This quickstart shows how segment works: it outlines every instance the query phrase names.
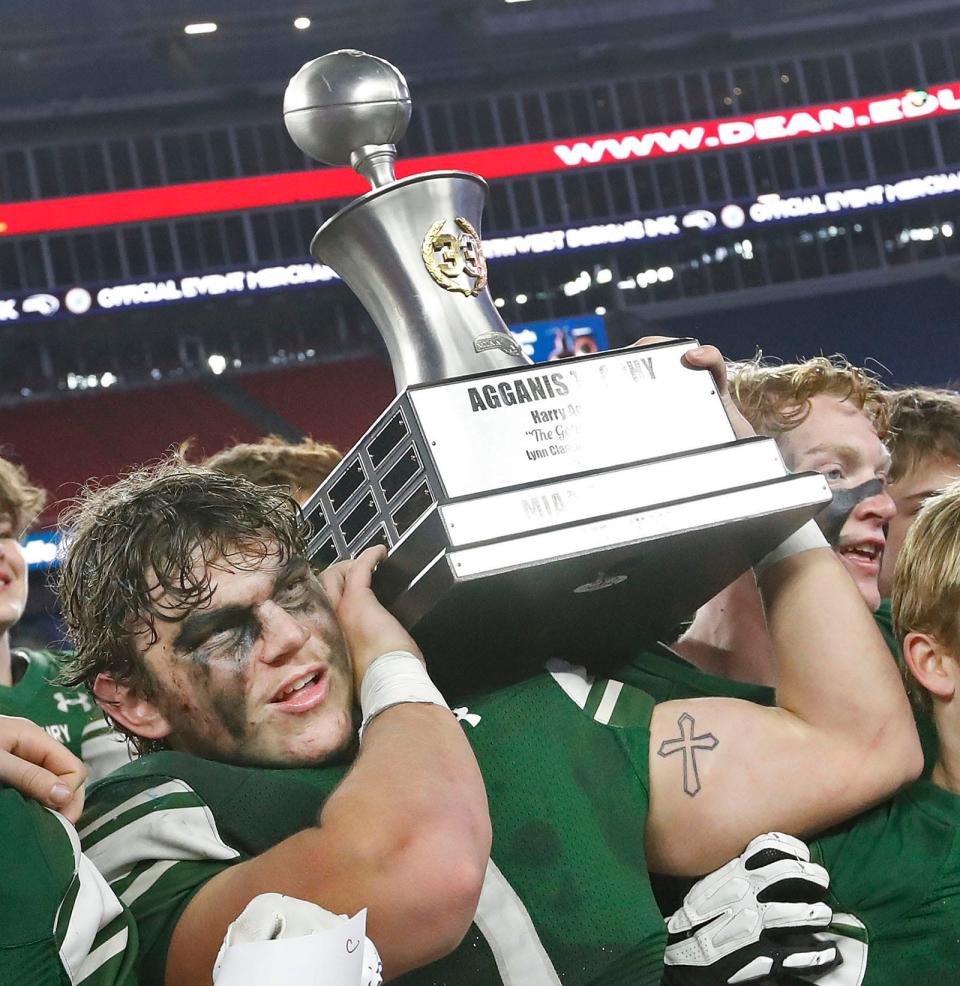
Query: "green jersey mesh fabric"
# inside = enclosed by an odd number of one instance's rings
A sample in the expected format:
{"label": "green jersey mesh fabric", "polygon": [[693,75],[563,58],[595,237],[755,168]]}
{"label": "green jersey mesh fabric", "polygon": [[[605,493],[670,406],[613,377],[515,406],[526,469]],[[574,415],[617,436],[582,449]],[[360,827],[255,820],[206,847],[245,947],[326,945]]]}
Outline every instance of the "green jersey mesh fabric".
{"label": "green jersey mesh fabric", "polygon": [[[846,966],[862,971],[861,986],[899,986],[908,982],[947,983],[960,982],[960,797],[922,779],[900,793],[897,797],[816,840],[811,846],[813,859],[824,864],[831,876],[831,902],[835,911],[834,929],[842,934],[840,940]],[[829,977],[817,981],[823,986],[833,986]],[[857,984],[856,978],[835,981]]]}
{"label": "green jersey mesh fabric", "polygon": [[[453,955],[397,980],[409,986],[448,984],[455,986],[556,986],[557,982],[579,986],[659,984],[665,935],[663,922],[651,893],[644,855],[643,836],[648,801],[647,773],[650,697],[620,682],[591,681],[575,670],[560,670],[473,700],[457,712],[480,762],[489,795],[494,835],[492,858],[474,925]],[[176,921],[195,891],[221,869],[254,855],[315,822],[319,807],[342,777],[346,767],[274,770],[235,767],[165,752],[130,765],[92,789],[81,828],[84,845],[136,915],[144,948],[140,971],[143,986],[162,984],[164,959]]]}
{"label": "green jersey mesh fabric", "polygon": [[14,660],[27,662],[23,676],[12,686],[0,686],[0,714],[26,718],[40,725],[52,736],[67,747],[87,765],[90,780],[96,780],[130,760],[125,742],[110,727],[90,694],[84,688],[66,688],[54,683],[60,659],[55,651],[14,649]]}
{"label": "green jersey mesh fabric", "polygon": [[110,892],[90,863],[81,856],[77,835],[63,818],[9,789],[0,789],[0,870],[3,890],[0,894],[0,983],[21,986],[135,986],[133,968],[138,939],[130,915]]}

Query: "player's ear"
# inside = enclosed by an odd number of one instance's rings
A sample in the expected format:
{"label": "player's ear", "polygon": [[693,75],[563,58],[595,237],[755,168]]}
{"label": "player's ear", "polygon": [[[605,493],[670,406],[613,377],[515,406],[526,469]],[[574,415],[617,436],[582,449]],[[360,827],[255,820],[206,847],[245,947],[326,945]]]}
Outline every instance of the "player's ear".
{"label": "player's ear", "polygon": [[910,632],[904,637],[902,653],[911,673],[922,686],[933,695],[944,700],[949,700],[953,698],[960,683],[960,669],[956,660],[940,642],[937,638],[929,634],[918,632]]}
{"label": "player's ear", "polygon": [[156,705],[141,696],[128,686],[120,684],[109,674],[99,673],[94,683],[93,691],[98,703],[105,713],[131,733],[146,739],[162,739],[172,731],[169,722]]}

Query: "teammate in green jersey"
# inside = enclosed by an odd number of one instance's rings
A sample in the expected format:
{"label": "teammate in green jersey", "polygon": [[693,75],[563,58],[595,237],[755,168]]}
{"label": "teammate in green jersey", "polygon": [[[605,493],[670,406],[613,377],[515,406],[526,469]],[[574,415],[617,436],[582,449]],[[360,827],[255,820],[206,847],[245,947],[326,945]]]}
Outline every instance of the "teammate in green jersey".
{"label": "teammate in green jersey", "polygon": [[[835,502],[821,520],[835,549],[871,609],[879,602],[877,550],[884,544],[884,528],[895,507],[884,487],[890,457],[882,441],[889,433],[886,398],[871,375],[840,360],[817,358],[803,363],[764,366],[753,363],[734,366],[732,390],[739,407],[758,432],[775,438],[788,466],[794,470],[814,469],[823,473],[835,492]],[[663,644],[637,655],[617,676],[649,692],[658,701],[689,697],[723,696],[772,705],[775,698],[770,636],[753,574],[748,572],[703,606],[686,632],[670,648]],[[881,616],[874,619],[884,636],[888,636]]]}
{"label": "teammate in green jersey", "polygon": [[888,802],[827,833],[811,844],[811,857],[828,869],[834,920],[829,933],[838,943],[844,963],[816,980],[822,986],[897,986],[910,981],[955,982],[960,964],[960,679],[960,482],[927,499],[905,537],[895,571],[892,609],[909,674],[908,687],[916,701],[932,715],[940,745],[931,778],[917,781]]}
{"label": "teammate in green jersey", "polygon": [[137,949],[136,929],[128,910],[122,906],[94,866],[81,854],[78,837],[72,825],[82,809],[85,769],[80,760],[35,724],[23,719],[0,715],[0,883],[0,983],[45,986],[135,986],[133,964]]}
{"label": "teammate in green jersey", "polygon": [[879,583],[880,593],[885,602],[884,609],[889,613],[889,600],[892,593],[896,562],[907,531],[927,498],[960,479],[960,394],[951,391],[922,388],[908,388],[891,392],[885,396],[889,414],[890,432],[888,443],[892,457],[889,490],[898,510],[891,520]]}
{"label": "teammate in green jersey", "polygon": [[[897,557],[909,528],[926,499],[960,478],[960,393],[923,388],[909,388],[891,392],[885,396],[890,415],[890,432],[888,443],[891,453],[890,492],[898,510],[891,520],[879,583],[882,600],[875,617],[898,660],[902,660],[898,641],[894,632],[890,600]],[[919,733],[925,756],[925,775],[929,773],[937,757],[936,731],[930,714],[924,710],[915,708]]]}
{"label": "teammate in green jersey", "polygon": [[[732,367],[731,390],[740,410],[758,433],[774,438],[787,466],[794,471],[813,470],[823,473],[834,492],[834,500],[818,516],[818,522],[872,612],[881,603],[877,583],[885,538],[884,530],[896,508],[885,487],[890,457],[882,439],[887,435],[886,408],[879,385],[867,373],[840,360],[817,358],[798,364],[766,365],[751,362]],[[770,658],[771,642],[761,601],[752,573],[747,572],[701,608],[689,628],[673,646],[685,660],[708,673],[746,683],[771,686],[775,683]]]}
{"label": "teammate in green jersey", "polygon": [[14,648],[11,643],[11,631],[24,613],[28,590],[27,567],[20,541],[42,508],[46,498],[44,492],[30,483],[22,468],[0,457],[0,715],[19,716],[32,720],[86,762],[91,778],[100,777],[129,760],[126,744],[109,727],[99,709],[85,690],[54,685],[59,668],[59,657],[52,652]]}
{"label": "teammate in green jersey", "polygon": [[926,499],[960,478],[960,393],[919,387],[892,391],[884,395],[889,415],[889,435],[887,441],[891,454],[891,462],[889,491],[896,505],[896,514],[890,521],[879,581],[881,604],[875,616],[892,651],[900,658],[899,643],[894,632],[890,598],[896,561],[907,531]]}
{"label": "teammate in green jersey", "polygon": [[[254,897],[271,892],[321,904],[335,913],[354,914],[372,900],[389,904],[370,911],[369,933],[394,975],[445,954],[462,938],[475,911],[489,853],[490,829],[485,790],[473,754],[454,716],[440,707],[410,635],[377,603],[368,583],[383,549],[370,549],[354,562],[322,573],[323,586],[302,556],[302,516],[290,495],[173,460],[94,494],[92,502],[112,503],[118,526],[92,530],[81,519],[73,532],[82,546],[62,568],[71,608],[81,607],[87,620],[76,624],[77,660],[107,661],[115,675],[93,678],[99,700],[141,747],[174,746],[166,737],[175,731],[190,751],[239,763],[291,765],[341,759],[356,750],[352,695],[358,690],[367,723],[353,768],[308,826],[262,854],[218,874],[214,861],[237,854],[217,839],[192,845],[186,826],[168,825],[160,790],[146,795],[154,839],[116,840],[110,873],[130,870],[152,853],[162,864],[119,890],[132,907],[151,883],[171,867],[174,884],[185,870],[194,881],[187,897],[171,897],[163,920],[177,930],[165,972],[171,984],[208,983],[226,928]],[[162,660],[177,655],[172,675],[141,660],[141,647]],[[143,975],[151,976],[153,942],[144,941]],[[284,803],[273,800],[269,810],[285,816]],[[112,540],[127,523],[128,542]],[[190,919],[180,919],[180,911],[190,897]]]}
{"label": "teammate in green jersey", "polygon": [[53,737],[81,758],[87,766],[90,780],[96,780],[130,760],[128,745],[108,724],[99,708],[85,689],[62,686],[56,683],[62,655],[53,652],[13,648],[10,653],[13,684],[0,686],[0,714],[24,717],[40,725]]}
{"label": "teammate in green jersey", "polygon": [[[501,982],[538,984],[551,981],[618,984],[659,982],[664,944],[663,923],[651,894],[636,819],[646,811],[647,722],[652,704],[646,695],[602,681],[593,683],[573,669],[553,673],[476,700],[457,712],[482,766],[497,840],[474,923],[463,944],[448,957],[402,979],[410,983],[491,984]],[[166,752],[142,758],[95,788],[80,830],[85,849],[135,911],[147,951],[141,963],[143,983],[159,986],[173,928],[172,917],[204,881],[242,861],[252,859],[299,831],[313,825],[322,806],[348,770],[346,766],[321,769],[271,769],[225,765],[182,753]],[[189,861],[173,865],[157,861],[170,847],[155,845],[161,817],[164,830],[178,833],[190,848]],[[138,881],[145,887],[141,894],[128,889]],[[139,860],[131,870],[128,856],[135,851]]]}
{"label": "teammate in green jersey", "polygon": [[[751,363],[734,368],[732,389],[742,411],[759,432],[775,437],[787,464],[794,469],[814,468],[824,473],[837,496],[825,519],[831,541],[871,609],[880,599],[878,549],[885,544],[884,524],[890,522],[893,535],[898,518],[892,517],[893,501],[884,486],[888,469],[897,469],[881,440],[890,436],[888,398],[870,375],[842,361],[817,358],[803,363],[765,366]],[[775,700],[768,631],[753,580],[749,572],[701,609],[685,634],[671,648],[661,645],[637,656],[617,676],[649,692],[657,701],[710,695],[738,698],[771,706]],[[688,883],[656,879],[655,892],[666,914],[678,906]],[[921,712],[916,716],[925,751],[935,750],[927,716]],[[943,448],[943,438],[931,443],[929,427],[925,439],[918,438],[916,446]],[[883,612],[874,617],[883,632]],[[906,458],[906,442],[901,448],[901,462]]]}
{"label": "teammate in green jersey", "polygon": [[[494,826],[493,862],[481,892],[475,930],[444,964],[423,972],[427,981],[488,984],[490,967],[477,961],[482,934],[502,983],[651,982],[650,945],[664,936],[646,889],[632,889],[634,928],[575,930],[585,914],[619,910],[607,887],[645,883],[643,862],[671,873],[702,873],[735,854],[758,831],[773,827],[805,833],[832,823],[887,795],[919,771],[919,750],[903,686],[855,586],[815,528],[805,529],[770,557],[759,576],[779,673],[779,709],[715,698],[658,705],[615,682],[592,688],[544,677],[489,696],[461,713],[487,780]],[[303,550],[290,498],[171,462],[86,496],[75,515],[60,588],[76,652],[72,675],[87,682],[116,723],[145,744],[252,768],[303,767],[321,763],[351,746],[349,680],[334,657],[345,650],[333,609],[358,647],[361,665],[376,655],[368,620],[382,631],[391,620],[367,592],[367,617],[349,620],[330,569],[321,576],[334,601],[328,603],[298,554]],[[358,837],[357,816],[311,852],[306,847],[327,832],[326,816],[347,787],[355,793],[387,718],[406,705],[381,715],[364,735],[358,759],[316,817],[317,791],[303,782],[307,809],[290,811],[293,794],[259,800],[261,772],[228,786],[236,827],[271,831],[270,846],[249,847],[217,830],[190,846],[170,844],[179,831],[161,798],[173,794],[200,816],[213,795],[176,776],[130,794],[115,780],[92,792],[83,838],[139,919],[149,967],[163,972],[168,986],[206,982],[223,932],[252,894],[270,891],[298,896],[340,912],[369,908],[369,928],[390,976],[412,967],[410,940],[427,936],[424,920],[409,901],[430,909],[436,901],[421,885],[445,867],[441,855],[385,895],[338,847],[338,840]],[[376,834],[410,788],[399,776],[407,761],[394,737],[392,769],[365,791]],[[721,356],[708,346],[685,359],[714,373],[729,408]],[[606,724],[625,701],[637,723],[629,735]],[[442,777],[449,740],[423,753]],[[426,825],[439,825],[455,805],[448,802]],[[122,832],[141,815],[154,816],[151,824]],[[731,407],[739,434],[753,433]],[[610,752],[581,758],[580,752],[604,747]],[[429,841],[421,823],[406,830]],[[148,772],[155,759],[129,770]]]}
{"label": "teammate in green jersey", "polygon": [[[124,744],[111,735],[101,713],[82,690],[58,687],[50,682],[57,669],[52,653],[11,649],[10,631],[24,613],[27,597],[27,564],[19,541],[44,505],[45,496],[16,465],[0,457],[0,834],[0,983],[81,984],[85,986],[132,986],[136,938],[132,918],[82,853],[73,827],[83,803],[83,784],[89,768],[104,773],[128,760]],[[86,754],[88,768],[77,758]]]}
{"label": "teammate in green jersey", "polygon": [[[874,496],[858,499],[842,527],[836,529],[837,548],[858,584],[892,653],[899,659],[899,645],[893,631],[889,600],[894,564],[907,529],[926,498],[960,475],[960,397],[949,392],[915,388],[886,394],[866,372],[837,361],[832,363],[821,358],[804,363],[765,367],[748,364],[735,370],[734,391],[743,411],[759,431],[776,437],[789,466],[795,469],[810,467],[823,472],[841,496],[847,496],[853,486],[873,483]],[[738,697],[771,705],[774,693],[768,688],[741,688],[741,684],[769,685],[772,681],[768,639],[756,591],[749,573],[703,607],[689,630],[673,646],[673,653],[663,646],[639,655],[617,675],[650,692],[657,700],[708,695]],[[915,712],[928,772],[936,758],[936,737],[930,717],[922,709]],[[859,543],[884,544],[879,574],[875,560],[849,549]],[[875,484],[889,463],[889,497]],[[889,457],[879,439],[889,444]],[[897,512],[890,516],[891,498]],[[884,520],[889,526],[884,543]],[[699,677],[696,668],[709,673]]]}
{"label": "teammate in green jersey", "polygon": [[818,854],[832,875],[832,895],[841,910],[851,913],[865,926],[867,942],[865,986],[884,986],[926,976],[942,983],[960,968],[960,759],[960,484],[955,484],[927,501],[907,533],[896,566],[892,600],[895,624],[909,672],[908,687],[916,701],[933,716],[939,742],[938,757],[929,781],[918,781],[897,798],[818,842]]}

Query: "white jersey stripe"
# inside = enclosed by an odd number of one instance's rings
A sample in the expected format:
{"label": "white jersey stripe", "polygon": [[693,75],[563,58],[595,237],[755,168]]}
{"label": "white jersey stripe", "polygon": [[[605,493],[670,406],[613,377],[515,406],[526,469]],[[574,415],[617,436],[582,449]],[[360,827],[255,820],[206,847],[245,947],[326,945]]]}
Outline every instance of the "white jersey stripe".
{"label": "white jersey stripe", "polygon": [[487,867],[477,910],[474,921],[490,947],[504,986],[560,986],[560,979],[538,936],[532,920],[523,903],[491,859]]}
{"label": "white jersey stripe", "polygon": [[595,721],[604,724],[608,724],[618,701],[623,686],[622,682],[614,680],[609,680],[606,685],[602,698],[598,706],[594,716]]}
{"label": "white jersey stripe", "polygon": [[238,851],[226,845],[220,837],[212,814],[206,806],[193,806],[152,811],[137,818],[87,848],[85,853],[111,883],[121,878],[142,862],[160,860],[232,860],[240,857]]}
{"label": "white jersey stripe", "polygon": [[85,840],[94,832],[104,825],[114,820],[124,813],[169,794],[192,793],[191,789],[181,781],[172,781],[149,789],[123,803],[100,817],[94,822],[79,830],[81,839]]}
{"label": "white jersey stripe", "polygon": [[88,783],[101,779],[114,770],[130,762],[131,756],[126,740],[118,733],[108,729],[91,734],[84,731],[81,748],[82,758],[88,769]]}
{"label": "white jersey stripe", "polygon": [[106,720],[101,718],[89,721],[83,728],[82,735],[86,737],[89,733],[102,731],[115,732],[115,731]]}
{"label": "white jersey stripe", "polygon": [[129,906],[144,893],[152,887],[163,875],[169,869],[177,864],[178,860],[162,860],[149,867],[134,880],[127,889],[120,894],[120,898],[123,903]]}
{"label": "white jersey stripe", "polygon": [[550,659],[546,665],[546,669],[569,697],[582,709],[585,707],[594,679],[589,675],[584,667],[572,665],[559,659]]}
{"label": "white jersey stripe", "polygon": [[91,952],[81,966],[77,976],[72,982],[82,984],[85,979],[93,974],[111,959],[125,950],[128,942],[128,931],[126,927]]}
{"label": "white jersey stripe", "polygon": [[[83,967],[89,960],[90,950],[98,932],[122,913],[122,907],[105,880],[86,856],[81,853],[78,836],[72,825],[59,814],[54,813],[66,832],[74,851],[76,878],[79,882],[79,890],[67,920],[67,927],[59,952],[62,965],[70,977],[72,983],[78,983],[83,977]],[[54,926],[60,923],[59,911]]]}

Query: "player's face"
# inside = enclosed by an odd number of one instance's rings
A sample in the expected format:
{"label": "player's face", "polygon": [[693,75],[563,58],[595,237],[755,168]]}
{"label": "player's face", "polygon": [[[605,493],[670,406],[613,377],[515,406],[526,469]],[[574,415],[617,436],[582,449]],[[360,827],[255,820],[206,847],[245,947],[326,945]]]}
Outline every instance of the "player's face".
{"label": "player's face", "polygon": [[16,538],[11,518],[0,514],[0,634],[4,633],[17,623],[24,613],[28,592],[27,565],[23,550]]}
{"label": "player's face", "polygon": [[922,460],[914,469],[890,485],[890,493],[896,505],[896,515],[890,520],[887,543],[880,576],[880,589],[882,597],[889,597],[892,591],[895,563],[907,532],[913,521],[926,499],[960,479],[960,461],[936,456]]}
{"label": "player's face", "polygon": [[171,747],[210,758],[248,765],[289,766],[320,763],[344,749],[353,736],[353,684],[346,644],[335,615],[317,579],[305,560],[297,558],[282,564],[275,555],[262,560],[248,556],[219,559],[206,567],[213,595],[206,605],[191,610],[180,622],[155,622],[159,640],[145,651],[144,660],[157,688],[153,701],[170,727],[166,738]]}
{"label": "player's face", "polygon": [[856,583],[867,604],[874,610],[881,604],[878,581],[886,539],[886,526],[896,510],[886,485],[890,457],[868,417],[853,404],[830,396],[818,395],[812,399],[810,414],[802,424],[781,436],[778,442],[787,464],[793,471],[814,470],[825,476],[834,494],[834,500],[817,517],[818,523]]}

